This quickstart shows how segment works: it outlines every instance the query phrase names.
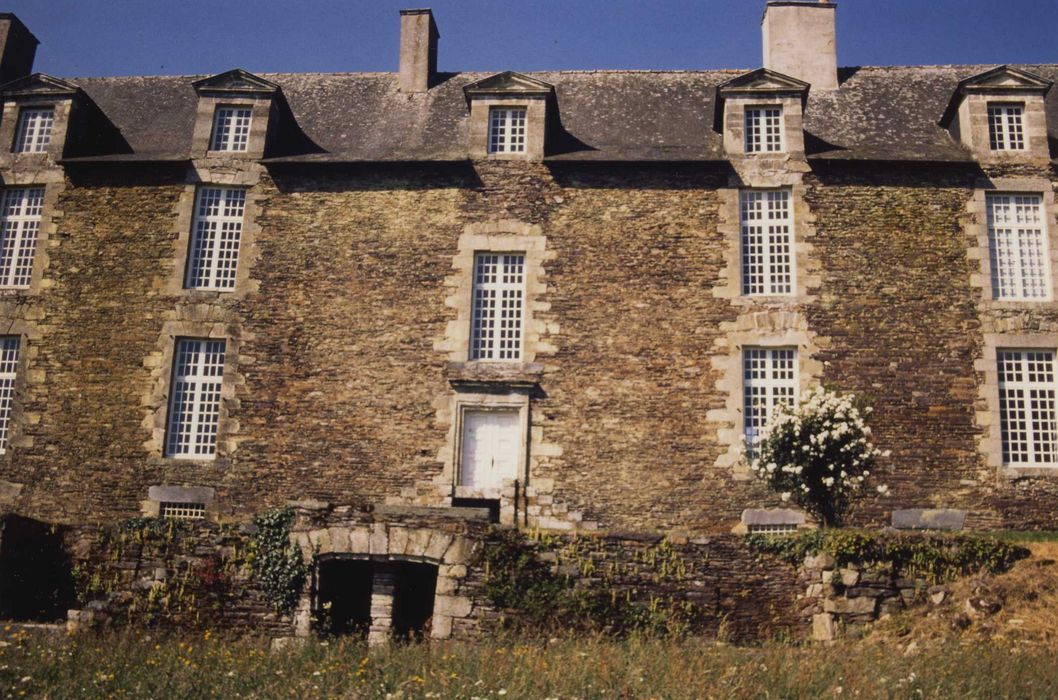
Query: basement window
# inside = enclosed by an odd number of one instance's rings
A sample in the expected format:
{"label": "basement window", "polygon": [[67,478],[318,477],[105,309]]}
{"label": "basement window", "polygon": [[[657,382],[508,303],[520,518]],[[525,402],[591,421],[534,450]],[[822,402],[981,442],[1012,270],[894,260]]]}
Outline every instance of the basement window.
{"label": "basement window", "polygon": [[477,253],[475,258],[471,341],[471,360],[487,360],[516,361],[522,358],[522,346],[525,286],[525,255],[521,253],[488,253]]}
{"label": "basement window", "polygon": [[246,194],[245,190],[203,187],[197,193],[185,286],[192,289],[215,290],[229,290],[235,287],[237,266],[244,215]]}
{"label": "basement window", "polygon": [[248,150],[248,139],[250,128],[252,110],[248,108],[222,106],[215,110],[210,146],[210,151],[225,151],[229,152],[244,151]]}
{"label": "basement window", "polygon": [[797,352],[796,348],[776,348],[748,347],[743,350],[743,384],[745,445],[751,459],[754,446],[777,406],[795,401],[798,389]]}
{"label": "basement window", "polygon": [[988,104],[988,117],[990,148],[994,150],[1025,150],[1023,119],[1024,106],[1019,104]]}
{"label": "basement window", "polygon": [[202,520],[205,516],[205,503],[191,503],[161,502],[159,508],[159,517],[177,520]]}
{"label": "basement window", "polygon": [[16,336],[0,337],[0,454],[5,453],[9,442],[9,430],[20,352],[20,338]]}
{"label": "basement window", "polygon": [[1004,465],[1019,466],[1058,466],[1058,387],[1055,382],[1055,352],[1051,350],[997,350],[1002,457]]}
{"label": "basement window", "polygon": [[766,191],[758,190],[742,191],[740,198],[742,293],[746,295],[788,295],[793,293],[794,264],[792,234],[792,222],[789,191],[781,190]]}
{"label": "basement window", "polygon": [[54,120],[54,109],[50,108],[25,108],[21,110],[16,135],[16,139],[13,151],[17,153],[40,153],[45,152],[50,144]]}
{"label": "basement window", "polygon": [[745,111],[745,149],[747,153],[762,152],[783,152],[782,125],[782,108],[778,106],[769,107],[748,107]]}
{"label": "basement window", "polygon": [[1000,300],[1028,301],[1049,299],[1051,295],[1049,252],[1044,218],[1043,199],[1040,194],[988,194],[987,199],[987,215],[991,270],[994,298]]}
{"label": "basement window", "polygon": [[489,114],[489,153],[521,153],[526,151],[526,128],[527,110],[523,108],[491,108]]}
{"label": "basement window", "polygon": [[0,288],[24,288],[30,286],[32,276],[35,251],[40,230],[45,189],[41,186],[31,188],[13,188],[5,190],[0,208],[0,225],[2,229],[0,236]]}
{"label": "basement window", "polygon": [[797,524],[752,524],[747,527],[749,534],[778,535],[784,535],[795,534],[797,530]]}
{"label": "basement window", "polygon": [[166,444],[166,456],[189,459],[209,459],[213,457],[216,446],[225,351],[225,340],[178,339],[175,353]]}

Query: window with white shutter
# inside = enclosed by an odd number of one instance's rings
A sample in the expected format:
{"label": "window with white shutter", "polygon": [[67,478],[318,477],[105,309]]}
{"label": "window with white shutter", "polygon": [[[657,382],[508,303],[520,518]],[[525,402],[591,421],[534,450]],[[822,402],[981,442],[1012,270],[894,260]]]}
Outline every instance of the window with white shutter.
{"label": "window with white shutter", "polygon": [[237,266],[245,207],[246,190],[209,187],[201,187],[197,193],[185,286],[189,288],[211,290],[229,290],[235,287]]}
{"label": "window with white shutter", "polygon": [[210,459],[214,454],[216,446],[225,353],[225,340],[178,339],[175,349],[173,375],[170,397],[166,450],[167,457]]}
{"label": "window with white shutter", "polygon": [[987,213],[990,256],[994,298],[1001,300],[1045,300],[1051,297],[1049,250],[1042,195],[1037,194],[988,194],[987,199]]}
{"label": "window with white shutter", "polygon": [[216,107],[210,143],[210,151],[226,151],[230,152],[247,151],[252,112],[249,107]]}
{"label": "window with white shutter", "polygon": [[479,489],[500,488],[505,480],[515,480],[518,475],[519,453],[522,441],[521,413],[517,410],[466,410],[463,414],[462,444],[459,485]]}
{"label": "window with white shutter", "polygon": [[9,438],[13,399],[18,368],[20,351],[20,339],[17,335],[0,337],[0,454],[6,452]]}
{"label": "window with white shutter", "polygon": [[489,153],[515,153],[526,152],[526,128],[527,110],[523,108],[493,108],[489,110]]}
{"label": "window with white shutter", "polygon": [[743,351],[743,380],[744,432],[747,451],[752,455],[752,448],[776,407],[781,403],[795,402],[798,390],[797,350],[793,348],[779,348],[745,347]]}
{"label": "window with white shutter", "polygon": [[41,223],[45,188],[39,187],[30,188],[11,188],[4,190],[2,202],[0,206],[0,223],[2,227],[0,242],[0,288],[22,288],[29,287],[32,277],[34,259]]}
{"label": "window with white shutter", "polygon": [[20,113],[13,152],[20,153],[40,153],[45,152],[50,144],[54,122],[54,110],[50,108],[23,108]]}
{"label": "window with white shutter", "polygon": [[786,190],[743,190],[740,197],[742,294],[747,295],[788,295],[794,292],[794,262],[790,192]]}
{"label": "window with white shutter", "polygon": [[745,149],[747,153],[762,152],[783,152],[782,123],[782,107],[775,106],[773,107],[750,107],[745,109]]}
{"label": "window with white shutter", "polygon": [[1018,466],[1058,466],[1058,405],[1056,405],[1055,354],[1054,350],[997,350],[997,356],[1003,464]]}
{"label": "window with white shutter", "polygon": [[994,150],[1024,150],[1025,146],[1023,122],[1024,107],[1019,104],[988,104],[988,117],[990,148]]}
{"label": "window with white shutter", "polygon": [[520,361],[522,354],[525,284],[524,278],[525,258],[524,253],[478,253],[475,258],[471,339],[471,360]]}

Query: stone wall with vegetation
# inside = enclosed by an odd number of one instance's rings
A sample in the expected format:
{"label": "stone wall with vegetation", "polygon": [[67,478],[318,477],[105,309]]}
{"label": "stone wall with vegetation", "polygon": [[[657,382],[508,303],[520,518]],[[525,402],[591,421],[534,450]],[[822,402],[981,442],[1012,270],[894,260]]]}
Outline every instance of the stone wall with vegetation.
{"label": "stone wall with vegetation", "polygon": [[[650,167],[485,163],[475,165],[423,167],[275,166],[254,188],[257,255],[244,259],[252,286],[239,295],[175,293],[169,282],[186,257],[174,238],[186,173],[133,167],[72,170],[59,202],[59,233],[48,243],[49,263],[37,298],[39,335],[24,367],[36,381],[18,396],[14,443],[0,464],[14,511],[49,523],[106,523],[137,515],[151,485],[211,486],[217,494],[210,513],[222,520],[241,518],[290,500],[310,498],[355,505],[405,501],[445,505],[435,482],[444,469],[450,426],[437,418],[453,391],[439,343],[457,312],[444,304],[458,239],[466,226],[505,219],[538,226],[554,256],[544,262],[543,320],[552,346],[531,399],[532,433],[551,446],[530,478],[553,486],[543,497],[551,524],[593,523],[601,530],[722,532],[731,529],[743,508],[779,505],[777,496],[715,464],[730,448],[717,437],[723,425],[706,417],[726,406],[713,360],[725,327],[747,310],[716,294],[729,253],[718,230],[723,188],[735,186],[725,165]],[[816,221],[812,248],[822,279],[797,311],[817,340],[822,383],[857,394],[873,407],[874,442],[894,453],[879,468],[893,495],[866,500],[853,512],[853,523],[883,524],[894,507],[965,508],[968,527],[1041,526],[1058,518],[1058,482],[1049,477],[1000,480],[978,452],[980,318],[965,223],[967,205],[983,173],[974,167],[813,165],[803,195]],[[152,420],[164,407],[162,349],[173,344],[166,323],[177,321],[225,328],[239,340],[232,399],[225,401],[220,456],[212,461],[168,460],[156,453]],[[1027,311],[1024,322],[1045,332],[1058,326],[1055,303]]]}

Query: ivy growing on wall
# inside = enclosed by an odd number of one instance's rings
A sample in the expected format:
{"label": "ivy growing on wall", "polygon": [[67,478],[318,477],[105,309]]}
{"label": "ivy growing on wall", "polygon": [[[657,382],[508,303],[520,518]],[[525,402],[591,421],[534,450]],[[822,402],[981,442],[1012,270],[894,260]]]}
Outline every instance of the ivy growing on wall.
{"label": "ivy growing on wall", "polygon": [[285,507],[261,513],[253,519],[256,530],[250,544],[250,561],[254,579],[277,612],[288,613],[294,609],[300,596],[309,569],[304,561],[300,547],[289,540],[294,513],[291,508]]}

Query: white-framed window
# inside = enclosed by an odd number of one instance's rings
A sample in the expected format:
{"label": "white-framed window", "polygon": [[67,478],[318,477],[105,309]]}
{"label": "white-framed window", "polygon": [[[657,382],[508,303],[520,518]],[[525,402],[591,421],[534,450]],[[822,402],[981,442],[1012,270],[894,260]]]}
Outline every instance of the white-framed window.
{"label": "white-framed window", "polygon": [[746,107],[745,112],[745,149],[747,153],[760,152],[783,152],[782,123],[782,109],[778,106],[769,106],[767,107]]}
{"label": "white-framed window", "polygon": [[180,458],[210,458],[214,455],[217,436],[226,342],[223,340],[191,339],[178,339],[175,348],[166,443],[166,456]]}
{"label": "white-framed window", "polygon": [[492,107],[489,112],[489,153],[515,153],[526,152],[526,130],[527,110],[523,108],[510,108]]}
{"label": "white-framed window", "polygon": [[229,290],[235,287],[237,266],[245,207],[246,192],[242,189],[207,187],[201,187],[197,192],[185,283],[186,288],[213,290]]}
{"label": "white-framed window", "polygon": [[519,460],[523,431],[521,411],[513,408],[501,409],[492,408],[474,409],[468,408],[463,411],[459,479],[459,486],[481,489],[500,488],[505,480],[514,480],[518,478]]}
{"label": "white-framed window", "polygon": [[470,360],[521,360],[522,354],[525,286],[525,255],[521,253],[504,253],[482,252],[475,255]]}
{"label": "white-framed window", "polygon": [[798,527],[796,524],[784,524],[752,524],[747,527],[748,533],[753,534],[776,535],[781,535],[796,534]]}
{"label": "white-framed window", "polygon": [[13,151],[17,153],[40,153],[46,151],[51,139],[54,120],[54,108],[30,108],[21,109],[16,132],[16,138]]}
{"label": "white-framed window", "polygon": [[991,150],[1025,150],[1023,122],[1024,107],[1019,104],[988,104],[988,114],[989,136]]}
{"label": "white-framed window", "polygon": [[994,298],[1002,300],[1045,300],[1051,298],[1051,277],[1043,198],[1040,194],[990,194],[986,196],[990,260]]}
{"label": "white-framed window", "polygon": [[5,453],[8,445],[13,401],[19,361],[20,349],[20,338],[16,336],[2,336],[0,340],[0,454]]}
{"label": "white-framed window", "polygon": [[788,347],[777,348],[755,347],[744,347],[743,352],[743,380],[744,432],[746,448],[752,458],[753,447],[778,404],[795,402],[798,392],[797,349]]}
{"label": "white-framed window", "polygon": [[794,292],[794,273],[793,230],[789,190],[743,190],[740,195],[742,294],[747,295],[788,295]]}
{"label": "white-framed window", "polygon": [[997,349],[998,380],[1003,464],[1017,466],[1058,466],[1058,408],[1056,404],[1055,363],[1055,351],[1035,349]]}
{"label": "white-framed window", "polygon": [[250,129],[252,110],[248,107],[218,106],[215,111],[210,144],[210,151],[246,151],[248,147],[248,138]]}
{"label": "white-framed window", "polygon": [[161,502],[159,506],[159,517],[177,520],[200,520],[205,518],[205,503],[179,502]]}
{"label": "white-framed window", "polygon": [[11,188],[4,190],[0,211],[0,288],[24,288],[29,286],[32,278],[33,264],[41,223],[45,190],[41,186],[27,188]]}

